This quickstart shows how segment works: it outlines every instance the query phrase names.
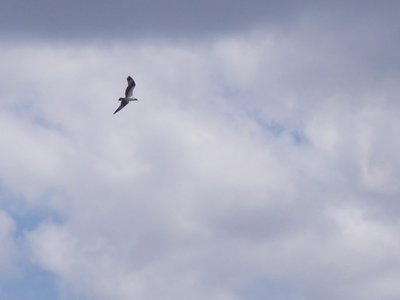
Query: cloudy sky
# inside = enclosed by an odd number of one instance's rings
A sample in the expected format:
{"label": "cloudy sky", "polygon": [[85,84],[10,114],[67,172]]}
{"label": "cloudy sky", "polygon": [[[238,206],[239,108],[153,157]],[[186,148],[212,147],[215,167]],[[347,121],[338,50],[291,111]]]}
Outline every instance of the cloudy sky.
{"label": "cloudy sky", "polygon": [[[248,300],[340,300],[344,299],[391,300],[400,299],[400,138],[400,38],[400,3],[396,1],[220,1],[100,0],[94,1],[2,0],[0,7],[0,299],[5,300],[159,300]],[[128,74],[136,79],[135,95],[139,100],[112,116],[125,89]]]}

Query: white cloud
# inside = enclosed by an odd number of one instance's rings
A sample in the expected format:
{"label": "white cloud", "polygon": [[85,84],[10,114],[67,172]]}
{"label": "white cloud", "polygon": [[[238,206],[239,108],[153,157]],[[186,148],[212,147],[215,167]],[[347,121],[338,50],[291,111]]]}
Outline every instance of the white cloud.
{"label": "white cloud", "polygon": [[[320,78],[323,73],[335,66],[335,60],[324,64],[321,58],[326,54],[333,59],[334,54],[317,51],[315,60],[308,55],[309,47],[300,40],[280,39],[266,33],[256,33],[246,38],[235,38],[193,45],[142,44],[109,46],[98,49],[94,46],[47,46],[30,44],[22,48],[6,47],[0,65],[9,71],[9,76],[3,76],[6,99],[0,106],[0,123],[7,131],[0,153],[0,174],[3,185],[11,192],[22,196],[29,206],[46,206],[62,217],[60,222],[45,221],[25,234],[33,261],[40,267],[53,273],[64,287],[74,293],[98,299],[244,299],[247,291],[256,286],[253,292],[258,298],[265,298],[266,290],[259,287],[279,282],[281,293],[285,290],[286,299],[341,299],[345,298],[388,299],[397,295],[397,290],[383,291],[398,276],[386,267],[391,263],[397,266],[398,226],[389,216],[396,207],[397,188],[392,186],[399,178],[397,167],[399,145],[394,138],[398,124],[398,106],[388,100],[398,92],[396,88],[382,94],[381,84],[364,90],[362,80],[353,82],[356,92],[349,94],[339,83],[350,79],[350,75],[324,93],[331,79]],[[140,101],[132,104],[116,115],[112,114],[125,87],[125,77],[129,74],[135,77],[137,84],[135,92]],[[328,72],[331,76],[339,74],[347,60],[337,59],[337,68]],[[306,141],[298,144],[292,137],[293,130],[303,133]],[[17,89],[22,84],[34,94],[21,96]],[[366,296],[361,288],[367,282],[371,292]],[[283,128],[278,133],[269,124],[277,124]],[[285,61],[291,52],[295,60]],[[294,54],[291,45],[299,46]]]}

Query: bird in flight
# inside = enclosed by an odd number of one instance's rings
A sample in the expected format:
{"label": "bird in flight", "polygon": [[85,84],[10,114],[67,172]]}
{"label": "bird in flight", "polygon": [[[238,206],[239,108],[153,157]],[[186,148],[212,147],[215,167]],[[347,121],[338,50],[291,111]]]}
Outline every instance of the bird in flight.
{"label": "bird in flight", "polygon": [[121,103],[114,113],[114,114],[121,110],[124,107],[131,101],[138,101],[138,99],[132,97],[132,93],[135,86],[136,85],[135,82],[131,76],[128,76],[127,79],[128,85],[125,91],[125,96],[123,99],[122,97],[117,100],[121,102]]}

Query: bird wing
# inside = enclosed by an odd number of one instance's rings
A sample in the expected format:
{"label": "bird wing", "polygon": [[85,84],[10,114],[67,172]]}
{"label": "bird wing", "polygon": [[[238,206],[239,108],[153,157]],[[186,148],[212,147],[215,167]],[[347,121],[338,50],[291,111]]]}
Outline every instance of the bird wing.
{"label": "bird wing", "polygon": [[128,81],[128,85],[125,91],[125,97],[128,98],[132,97],[132,93],[134,88],[136,85],[136,84],[132,77],[128,76],[127,81]]}
{"label": "bird wing", "polygon": [[128,104],[130,102],[121,101],[121,104],[120,105],[113,114],[115,114]]}

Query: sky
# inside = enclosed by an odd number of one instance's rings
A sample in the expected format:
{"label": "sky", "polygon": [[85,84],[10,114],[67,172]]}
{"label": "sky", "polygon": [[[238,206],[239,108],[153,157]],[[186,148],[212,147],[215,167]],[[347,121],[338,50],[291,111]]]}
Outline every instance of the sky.
{"label": "sky", "polygon": [[[0,5],[0,246],[0,300],[129,300],[183,299],[196,300],[337,300],[341,299],[392,300],[400,298],[400,186],[400,117],[400,39],[400,3],[396,1],[235,1],[129,1],[125,0],[51,1],[3,0]],[[134,95],[138,99],[113,116],[126,87],[128,74],[136,80]]]}

